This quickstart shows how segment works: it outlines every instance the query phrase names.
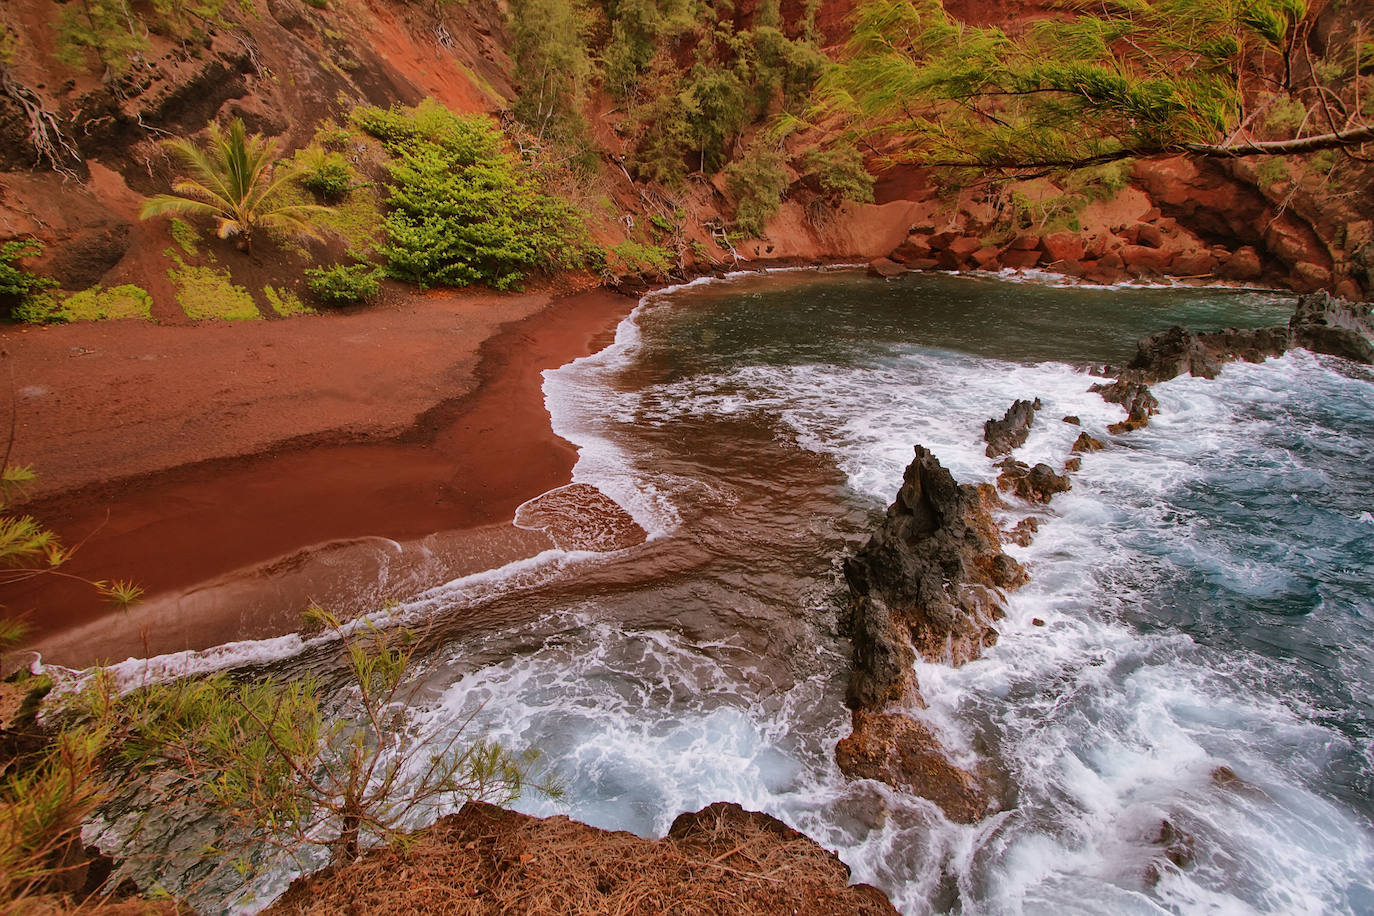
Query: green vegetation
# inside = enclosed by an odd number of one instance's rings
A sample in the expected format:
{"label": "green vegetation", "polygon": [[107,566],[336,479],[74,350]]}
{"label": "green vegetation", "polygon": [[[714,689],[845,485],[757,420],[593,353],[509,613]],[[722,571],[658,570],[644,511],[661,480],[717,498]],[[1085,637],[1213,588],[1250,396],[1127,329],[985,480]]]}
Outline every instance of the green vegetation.
{"label": "green vegetation", "polygon": [[812,151],[803,159],[808,174],[814,176],[822,192],[833,201],[848,200],[860,203],[872,202],[874,179],[865,168],[862,154],[853,144],[841,141]]}
{"label": "green vegetation", "polygon": [[326,209],[318,206],[283,202],[279,191],[294,175],[290,168],[274,168],[278,144],[259,135],[247,135],[243,122],[236,118],[226,131],[212,123],[204,149],[185,139],[168,140],[164,145],[191,175],[173,183],[173,195],[157,195],[143,202],[140,218],[168,215],[211,216],[217,223],[217,235],[223,239],[235,237],[243,250],[250,250],[253,233],[260,229],[273,229],[319,237],[311,221]]}
{"label": "green vegetation", "polygon": [[295,158],[295,166],[299,171],[299,180],[304,187],[330,201],[336,201],[348,194],[354,185],[354,176],[347,160],[341,153],[329,151],[317,146],[311,146],[300,151]]}
{"label": "green vegetation", "polygon": [[[1307,83],[1300,83],[1292,57],[1306,32],[1309,9],[1305,0],[1247,0],[1229,5],[1197,0],[1157,0],[1074,7],[1076,14],[1037,20],[1017,38],[991,27],[970,27],[951,18],[938,0],[868,0],[857,10],[844,61],[822,80],[823,113],[842,116],[861,135],[900,136],[902,156],[937,165],[1018,168],[1072,167],[1166,152],[1230,155],[1275,154],[1362,143],[1374,138],[1351,102],[1368,93],[1367,78],[1346,75],[1343,81],[1321,84],[1322,66],[1311,67]],[[1273,117],[1292,128],[1305,124],[1331,132],[1309,143],[1263,142],[1246,134],[1248,106],[1270,104],[1286,100]],[[1311,117],[1313,107],[1327,107],[1325,118]]]}
{"label": "green vegetation", "polygon": [[393,158],[387,165],[392,179],[385,222],[387,242],[382,248],[391,276],[426,287],[439,284],[459,286],[483,282],[501,290],[515,287],[531,270],[578,263],[586,248],[580,218],[570,205],[542,192],[532,170],[506,148],[502,135],[487,117],[456,115],[430,99],[414,109],[361,107],[353,111],[354,123],[381,142]]}
{"label": "green vegetation", "polygon": [[521,90],[512,110],[517,118],[527,126],[538,142],[551,139],[579,146],[586,146],[587,126],[581,110],[594,67],[587,49],[592,17],[577,0],[511,0],[509,14],[514,46],[515,79]]}
{"label": "green vegetation", "polygon": [[40,255],[44,247],[35,239],[17,239],[0,243],[0,308],[8,311],[9,315],[18,320],[41,320],[52,312],[47,293],[58,285],[53,279],[36,276],[18,264],[23,258]]}
{"label": "green vegetation", "polygon": [[233,284],[228,271],[206,266],[188,265],[173,253],[175,265],[167,274],[176,289],[177,301],[187,316],[195,320],[216,319],[230,321],[257,320],[262,317],[250,293],[243,287]]}
{"label": "green vegetation", "polygon": [[315,314],[315,310],[304,304],[293,291],[268,285],[264,289],[264,294],[274,312],[281,317],[287,318],[302,315]]}
{"label": "green vegetation", "polygon": [[323,304],[338,307],[356,304],[376,296],[380,291],[380,269],[364,264],[345,265],[336,264],[326,268],[313,268],[305,271],[310,289]]}
{"label": "green vegetation", "polygon": [[[504,805],[529,788],[557,795],[557,786],[530,782],[536,756],[516,754],[472,734],[468,723],[459,722],[439,736],[416,732],[403,714],[424,682],[411,674],[419,638],[409,630],[382,630],[366,624],[346,626],[319,609],[310,610],[314,623],[333,637],[346,677],[343,706],[327,705],[324,690],[316,679],[239,678],[217,675],[123,688],[107,673],[97,671],[81,691],[57,696],[46,678],[17,685],[25,695],[20,714],[5,724],[9,733],[23,736],[26,754],[6,761],[0,785],[0,893],[8,900],[32,902],[61,888],[64,873],[80,862],[81,826],[110,802],[124,811],[121,834],[124,853],[154,875],[176,874],[185,857],[204,857],[212,867],[231,867],[248,879],[263,857],[243,854],[253,846],[305,858],[311,849],[328,849],[333,863],[351,862],[369,845],[402,841],[406,827],[476,798]],[[198,852],[169,848],[158,854],[141,834],[143,811],[152,806],[184,823],[210,824],[216,839]],[[47,722],[39,726],[35,714],[42,702]]]}
{"label": "green vegetation", "polygon": [[147,291],[135,285],[127,284],[106,289],[99,285],[65,298],[62,302],[59,313],[63,319],[70,321],[85,320],[138,319],[151,320],[152,297]]}
{"label": "green vegetation", "polygon": [[732,7],[695,0],[622,0],[608,7],[609,35],[603,54],[605,86],[625,103],[628,118],[619,128],[631,138],[633,170],[642,178],[677,185],[691,169],[713,174],[734,157],[736,141],[748,125],[760,123],[779,111],[797,111],[806,106],[811,88],[828,64],[818,48],[811,4],[803,20],[784,32],[777,0],[766,0],[757,11],[752,28],[739,30],[735,25]]}
{"label": "green vegetation", "polygon": [[672,257],[668,251],[660,246],[643,243],[628,239],[611,247],[608,251],[610,258],[607,267],[612,274],[632,273],[649,274],[659,277],[665,277],[674,266]]}
{"label": "green vegetation", "polygon": [[199,255],[200,232],[188,223],[175,217],[170,221],[169,232],[173,241],[187,256],[194,257]]}
{"label": "green vegetation", "polygon": [[[225,25],[221,16],[226,0],[153,0],[149,3],[135,5],[119,0],[73,0],[63,6],[58,14],[57,39],[58,59],[70,66],[79,67],[94,62],[114,76],[121,75],[140,60],[149,49],[149,34],[156,34],[184,41],[202,38],[207,29]],[[239,0],[241,5],[251,6],[251,0]]]}
{"label": "green vegetation", "polygon": [[789,184],[782,156],[776,152],[756,145],[750,149],[744,157],[726,168],[727,189],[736,199],[735,229],[751,237],[761,236],[766,224],[779,210],[782,193]]}

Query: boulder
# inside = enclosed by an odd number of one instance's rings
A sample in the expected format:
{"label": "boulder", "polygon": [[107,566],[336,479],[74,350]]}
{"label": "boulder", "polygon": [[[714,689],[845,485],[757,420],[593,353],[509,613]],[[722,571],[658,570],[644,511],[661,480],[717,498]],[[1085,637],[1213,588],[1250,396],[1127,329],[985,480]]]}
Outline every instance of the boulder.
{"label": "boulder", "polygon": [[1024,463],[1008,458],[1001,463],[1002,471],[997,480],[998,489],[1011,493],[1029,502],[1040,503],[1048,503],[1055,494],[1071,489],[1071,484],[1067,475],[1057,473],[1046,463],[1038,463],[1031,468]]}
{"label": "boulder", "polygon": [[854,712],[852,733],[836,745],[836,761],[842,772],[851,777],[874,779],[935,802],[950,820],[959,823],[972,823],[987,815],[994,807],[993,798],[978,776],[950,762],[934,732],[924,723],[900,714],[859,710]]}
{"label": "boulder", "polygon": [[1000,250],[994,246],[985,246],[972,253],[971,257],[972,261],[979,269],[986,270],[996,270],[999,266]]}
{"label": "boulder", "polygon": [[1217,270],[1217,274],[1226,279],[1241,281],[1250,281],[1257,280],[1263,275],[1263,265],[1258,253],[1253,247],[1243,246],[1230,254]]}
{"label": "boulder", "polygon": [[890,259],[904,264],[912,260],[930,258],[933,250],[927,238],[919,235],[909,235],[907,239],[890,254]]}
{"label": "boulder", "polygon": [[1081,432],[1071,447],[1071,451],[1076,453],[1091,452],[1099,451],[1105,448],[1105,444],[1091,436],[1086,432]]}
{"label": "boulder", "polygon": [[908,267],[888,258],[877,258],[869,262],[867,273],[871,276],[887,279],[898,277],[908,272]]}
{"label": "boulder", "polygon": [[1082,261],[1085,256],[1083,243],[1078,233],[1066,231],[1047,234],[1043,238],[1041,244],[1050,263],[1065,260]]}
{"label": "boulder", "polygon": [[1024,233],[1016,236],[1008,245],[1007,248],[1014,251],[1033,251],[1039,249],[1041,240],[1039,236],[1031,233]]}
{"label": "boulder", "polygon": [[1157,249],[1164,246],[1164,234],[1157,226],[1147,223],[1137,226],[1136,237],[1136,243],[1142,246]]}
{"label": "boulder", "polygon": [[1001,253],[1001,262],[1004,267],[1015,269],[1027,269],[1038,266],[1044,254],[1038,250],[1009,249]]}

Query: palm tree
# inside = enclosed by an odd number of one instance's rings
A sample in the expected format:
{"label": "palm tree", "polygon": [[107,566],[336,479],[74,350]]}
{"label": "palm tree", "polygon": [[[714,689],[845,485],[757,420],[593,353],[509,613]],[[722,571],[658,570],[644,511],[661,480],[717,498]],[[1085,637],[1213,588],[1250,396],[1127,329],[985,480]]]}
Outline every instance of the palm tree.
{"label": "palm tree", "polygon": [[234,119],[225,130],[212,123],[204,149],[183,138],[166,141],[165,145],[190,173],[172,184],[173,194],[157,195],[145,201],[140,211],[141,219],[163,215],[207,215],[216,219],[219,238],[236,237],[241,250],[249,252],[254,231],[261,228],[278,228],[320,238],[310,219],[328,209],[319,205],[283,203],[275,194],[294,173],[289,167],[274,168],[278,143],[259,134],[247,135],[242,119]]}

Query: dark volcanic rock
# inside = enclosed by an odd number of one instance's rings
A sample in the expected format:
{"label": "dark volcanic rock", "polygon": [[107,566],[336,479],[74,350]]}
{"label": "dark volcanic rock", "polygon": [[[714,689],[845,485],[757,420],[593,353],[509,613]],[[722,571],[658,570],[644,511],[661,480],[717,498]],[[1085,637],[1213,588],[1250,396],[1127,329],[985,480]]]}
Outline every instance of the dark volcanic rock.
{"label": "dark volcanic rock", "polygon": [[933,801],[954,822],[971,823],[986,815],[993,806],[993,798],[976,775],[951,763],[945,755],[937,737],[925,724],[904,715],[856,710],[853,715],[853,732],[836,745],[836,760],[841,770],[851,777],[875,779]]}
{"label": "dark volcanic rock", "polygon": [[997,480],[998,488],[1031,502],[1048,503],[1054,494],[1070,490],[1071,484],[1067,475],[1056,473],[1053,468],[1044,463],[1038,463],[1032,467],[1010,458],[1003,461],[1001,465],[1003,469]]}
{"label": "dark volcanic rock", "polygon": [[990,419],[984,423],[984,438],[987,443],[986,454],[990,458],[1008,454],[1025,443],[1034,420],[1035,411],[1040,410],[1041,404],[1038,398],[1033,401],[1017,400],[1008,409],[1001,420]]}
{"label": "dark volcanic rock", "polygon": [[1335,299],[1324,291],[1301,297],[1289,325],[1295,344],[1316,352],[1338,356],[1367,364],[1374,364],[1374,322],[1369,304],[1354,304]]}
{"label": "dark volcanic rock", "polygon": [[912,668],[916,657],[958,665],[977,657],[998,638],[993,623],[1004,615],[1004,590],[1024,584],[1025,570],[1001,550],[1002,536],[988,509],[999,502],[991,486],[959,485],[933,455],[918,445],[897,497],[870,541],[843,565],[851,596],[844,627],[853,644],[853,665],[846,701],[854,710],[853,733],[838,745],[835,758],[843,771],[857,778],[873,778],[933,800],[954,820],[971,821],[985,815],[991,802],[980,778],[948,762],[929,728],[887,707],[923,704]]}
{"label": "dark volcanic rock", "polygon": [[[913,650],[927,660],[960,664],[979,656],[982,648],[996,640],[993,622],[1004,614],[998,589],[1016,587],[1026,580],[1020,565],[1001,551],[1001,535],[987,508],[995,495],[969,485],[959,485],[931,453],[917,445],[915,458],[906,470],[898,496],[869,542],[843,565],[851,593],[850,630],[856,641],[856,665],[850,688],[850,704],[855,707],[881,705],[903,696],[884,667],[870,669],[861,656],[872,654],[875,659],[908,658]],[[900,645],[873,652],[859,650],[858,642],[894,638]]]}
{"label": "dark volcanic rock", "polygon": [[1234,329],[1197,333],[1177,326],[1142,339],[1137,344],[1137,354],[1127,368],[1140,381],[1149,384],[1165,381],[1186,373],[1211,380],[1219,374],[1224,363],[1240,359],[1250,362],[1262,362],[1266,357],[1282,355],[1291,344],[1292,337],[1288,328],[1283,326],[1242,330]]}

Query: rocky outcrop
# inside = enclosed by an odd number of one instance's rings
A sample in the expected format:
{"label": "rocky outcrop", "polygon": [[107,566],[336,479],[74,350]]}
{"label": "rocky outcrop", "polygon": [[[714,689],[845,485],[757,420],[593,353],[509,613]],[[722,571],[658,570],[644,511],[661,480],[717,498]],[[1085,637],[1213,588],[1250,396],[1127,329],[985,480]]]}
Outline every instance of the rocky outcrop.
{"label": "rocky outcrop", "polygon": [[893,708],[923,705],[913,668],[916,658],[958,665],[976,658],[998,638],[994,623],[1005,614],[1004,592],[1027,581],[1021,565],[1001,550],[1002,537],[988,509],[999,501],[990,486],[959,485],[933,454],[918,445],[894,503],[867,544],[843,564],[851,595],[845,629],[852,642],[854,662],[846,697],[853,711],[853,733],[836,750],[841,770],[857,778],[874,778],[933,800],[954,820],[974,820],[987,811],[992,799],[979,777],[948,762],[929,729]]}
{"label": "rocky outcrop", "polygon": [[600,830],[564,817],[536,818],[481,803],[470,804],[396,846],[376,849],[358,861],[298,880],[267,914],[407,913],[422,914],[557,913],[572,916],[612,913],[649,915],[667,911],[722,916],[744,912],[766,916],[800,913],[822,916],[886,916],[897,912],[880,891],[864,884],[849,885],[849,869],[832,853],[773,817],[721,802],[679,817],[662,840],[650,840],[625,832]]}
{"label": "rocky outcrop", "polygon": [[1294,344],[1316,352],[1338,356],[1367,364],[1374,364],[1374,318],[1369,304],[1355,304],[1336,299],[1324,292],[1301,297],[1289,325]]}
{"label": "rocky outcrop", "polygon": [[1043,462],[1030,466],[1023,462],[1008,458],[1000,465],[1002,469],[997,480],[997,489],[1010,493],[1028,502],[1044,504],[1049,502],[1054,495],[1072,489],[1068,475],[1055,472],[1053,468]]}
{"label": "rocky outcrop", "polygon": [[1293,346],[1374,365],[1374,322],[1369,305],[1345,302],[1323,291],[1300,296],[1289,324],[1256,329],[1226,329],[1200,333],[1176,326],[1138,340],[1136,356],[1111,382],[1095,384],[1090,390],[1099,393],[1108,402],[1121,404],[1127,411],[1127,419],[1108,428],[1114,434],[1144,427],[1159,405],[1148,386],[1186,374],[1207,379],[1216,378],[1225,363],[1240,360],[1255,363],[1283,354]]}
{"label": "rocky outcrop", "polygon": [[[997,499],[990,489],[958,484],[933,454],[918,445],[895,501],[869,542],[843,565],[852,598],[850,616],[858,641],[866,634],[880,640],[895,637],[898,647],[883,647],[877,654],[882,657],[923,658],[957,665],[978,657],[983,647],[996,641],[995,621],[1003,615],[1002,590],[1025,583],[1025,570],[1001,550],[1001,535],[987,508]],[[912,699],[882,667],[856,664],[849,694],[851,707],[871,707]],[[882,622],[880,628],[864,621]]]}
{"label": "rocky outcrop", "polygon": [[984,438],[987,444],[985,454],[991,458],[1008,454],[1025,443],[1036,412],[1042,406],[1038,398],[1033,401],[1017,400],[1008,409],[1001,420],[990,419],[984,423]]}

